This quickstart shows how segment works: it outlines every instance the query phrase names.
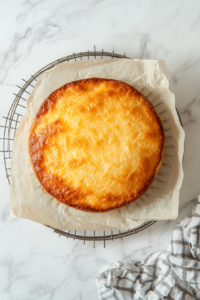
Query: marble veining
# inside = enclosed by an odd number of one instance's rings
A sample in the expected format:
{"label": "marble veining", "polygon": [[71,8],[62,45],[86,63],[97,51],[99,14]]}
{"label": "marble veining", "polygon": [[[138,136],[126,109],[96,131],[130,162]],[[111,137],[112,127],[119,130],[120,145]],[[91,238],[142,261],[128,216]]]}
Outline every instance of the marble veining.
{"label": "marble veining", "polygon": [[[150,252],[166,250],[174,225],[183,218],[190,215],[194,204],[200,191],[199,179],[200,165],[200,139],[199,135],[200,125],[200,89],[199,85],[200,69],[200,41],[199,37],[200,23],[200,1],[172,1],[100,0],[59,0],[55,1],[49,0],[38,1],[34,0],[1,0],[0,5],[0,34],[1,38],[0,57],[0,90],[1,94],[0,117],[5,116],[14,98],[12,94],[18,91],[16,85],[21,85],[21,78],[27,79],[38,70],[50,62],[74,52],[92,50],[95,44],[98,50],[113,51],[124,54],[132,58],[155,59],[164,59],[172,75],[170,82],[170,89],[175,94],[177,107],[181,117],[186,134],[185,151],[183,166],[185,174],[181,190],[179,215],[177,220],[160,221],[139,234],[115,241],[107,241],[105,250],[102,243],[96,243],[96,248],[93,248],[93,243],[70,240],[53,233],[50,229],[30,221],[10,217],[9,198],[9,188],[5,175],[3,159],[0,160],[0,187],[1,191],[0,212],[0,300],[7,300],[37,299],[46,300],[79,300],[98,299],[95,280],[100,270],[109,263],[117,260],[124,259],[136,261],[144,259]],[[0,127],[1,137],[4,130]]]}

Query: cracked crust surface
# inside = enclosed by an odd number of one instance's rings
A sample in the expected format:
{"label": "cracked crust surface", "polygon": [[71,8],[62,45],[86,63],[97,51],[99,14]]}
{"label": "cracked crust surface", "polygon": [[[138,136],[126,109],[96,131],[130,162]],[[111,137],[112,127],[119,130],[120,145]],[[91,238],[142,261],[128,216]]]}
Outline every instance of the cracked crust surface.
{"label": "cracked crust surface", "polygon": [[57,200],[67,205],[80,210],[97,213],[105,212],[125,206],[142,196],[150,186],[154,180],[162,161],[164,148],[164,132],[161,119],[153,106],[144,95],[131,86],[123,82],[109,79],[91,78],[69,83],[54,91],[42,104],[32,124],[29,135],[29,154],[32,167],[36,177],[45,191]]}

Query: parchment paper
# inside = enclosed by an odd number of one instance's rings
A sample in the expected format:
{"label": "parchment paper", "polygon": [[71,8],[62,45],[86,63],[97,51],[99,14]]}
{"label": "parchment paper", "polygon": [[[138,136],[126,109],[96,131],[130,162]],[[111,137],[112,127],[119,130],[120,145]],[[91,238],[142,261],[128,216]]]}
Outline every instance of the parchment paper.
{"label": "parchment paper", "polygon": [[[138,226],[148,220],[155,220],[174,219],[178,216],[179,193],[183,177],[182,165],[182,161],[184,146],[184,132],[181,126],[176,112],[174,95],[169,90],[169,81],[170,74],[167,69],[164,61],[144,60],[112,59],[114,60],[84,60],[76,62],[68,62],[57,65],[54,69],[47,71],[40,76],[32,93],[27,102],[27,113],[24,115],[17,131],[13,147],[11,170],[10,201],[11,207],[11,215],[32,220],[36,222],[48,225],[61,230],[81,229],[90,230],[126,230]],[[69,82],[91,77],[95,77],[115,79],[125,82],[133,86],[145,95],[153,104],[162,118],[166,137],[163,163],[151,188],[137,201],[123,208],[105,213],[89,213],[76,210],[60,203],[44,192],[34,175],[29,161],[28,148],[28,140],[29,130],[33,120],[42,102],[56,89]]]}

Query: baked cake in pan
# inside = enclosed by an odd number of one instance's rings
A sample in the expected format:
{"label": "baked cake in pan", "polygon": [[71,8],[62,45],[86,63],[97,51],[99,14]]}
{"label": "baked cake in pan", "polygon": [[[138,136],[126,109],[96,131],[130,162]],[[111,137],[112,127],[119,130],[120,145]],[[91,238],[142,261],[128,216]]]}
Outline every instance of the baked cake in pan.
{"label": "baked cake in pan", "polygon": [[35,175],[41,185],[46,192],[57,200],[64,204],[79,210],[96,213],[100,213],[120,208],[136,200],[144,194],[153,182],[162,161],[164,149],[164,132],[161,119],[153,106],[144,95],[131,86],[123,82],[110,79],[91,78],[68,83],[55,91],[44,101],[37,114],[30,129],[29,140],[29,152],[31,164]]}

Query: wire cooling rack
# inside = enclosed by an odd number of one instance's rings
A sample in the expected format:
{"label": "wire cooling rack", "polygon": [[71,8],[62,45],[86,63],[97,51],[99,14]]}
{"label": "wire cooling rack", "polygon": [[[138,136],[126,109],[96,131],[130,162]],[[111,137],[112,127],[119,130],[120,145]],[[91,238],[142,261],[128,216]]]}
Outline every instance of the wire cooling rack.
{"label": "wire cooling rack", "polygon": [[[38,77],[44,72],[51,69],[57,65],[64,62],[71,61],[75,61],[85,59],[106,59],[121,58],[130,59],[125,54],[123,55],[117,54],[113,52],[97,51],[94,45],[94,51],[89,51],[77,53],[74,53],[57,60],[47,65],[31,76],[29,80],[23,80],[23,85],[21,86],[16,85],[19,89],[19,93],[15,94],[15,98],[9,110],[7,117],[3,117],[5,120],[5,124],[0,126],[4,128],[3,133],[3,137],[1,137],[3,144],[3,148],[0,152],[3,152],[4,163],[6,176],[10,185],[11,160],[12,156],[13,142],[15,137],[16,131],[21,120],[27,109],[26,104],[27,99],[31,93],[33,89]],[[81,240],[85,243],[85,241],[92,241],[95,248],[95,241],[103,241],[104,249],[106,245],[106,241],[111,240],[122,238],[131,235],[135,234],[147,228],[155,223],[157,221],[148,221],[137,227],[126,231],[96,231],[80,230],[72,232],[70,231],[63,231],[47,226],[48,227],[54,230],[54,232],[64,237],[69,238]]]}

